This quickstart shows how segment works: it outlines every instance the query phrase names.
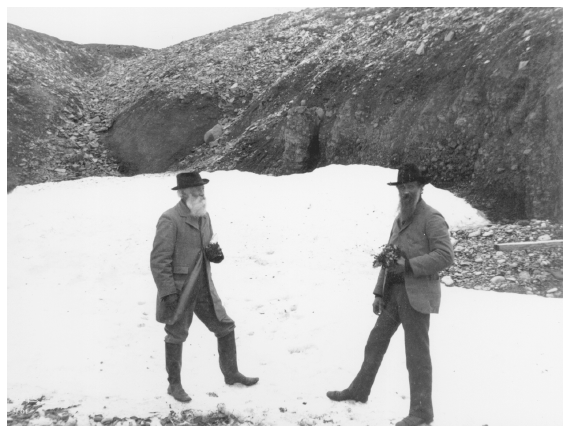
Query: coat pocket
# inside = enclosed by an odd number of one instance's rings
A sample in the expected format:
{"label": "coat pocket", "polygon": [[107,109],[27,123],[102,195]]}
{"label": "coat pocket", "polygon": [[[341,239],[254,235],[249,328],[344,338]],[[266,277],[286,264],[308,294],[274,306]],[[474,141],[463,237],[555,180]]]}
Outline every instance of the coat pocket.
{"label": "coat pocket", "polygon": [[173,268],[173,275],[176,291],[180,293],[186,280],[188,276],[189,271],[189,267],[185,267],[175,266]]}
{"label": "coat pocket", "polygon": [[188,274],[189,268],[190,267],[186,267],[174,266],[173,269],[173,274]]}

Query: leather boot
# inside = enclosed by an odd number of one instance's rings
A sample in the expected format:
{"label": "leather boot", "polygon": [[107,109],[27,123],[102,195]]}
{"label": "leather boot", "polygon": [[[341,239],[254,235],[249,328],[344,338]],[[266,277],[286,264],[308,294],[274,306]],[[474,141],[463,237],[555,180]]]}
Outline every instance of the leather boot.
{"label": "leather boot", "polygon": [[187,402],[191,401],[191,397],[185,392],[181,384],[182,349],[182,344],[165,343],[166,363],[166,368],[168,375],[169,386],[166,392],[180,402]]}
{"label": "leather boot", "polygon": [[259,379],[257,378],[250,378],[245,376],[238,371],[235,337],[234,330],[232,332],[223,337],[219,338],[218,339],[219,362],[221,370],[224,376],[226,384],[231,385],[238,383],[242,384],[246,386],[251,386],[257,383]]}
{"label": "leather boot", "polygon": [[346,389],[342,391],[330,391],[326,393],[327,397],[332,400],[335,401],[342,401],[351,400],[363,403],[367,403],[368,397],[363,398],[359,399],[360,398],[355,397],[351,394],[349,389]]}

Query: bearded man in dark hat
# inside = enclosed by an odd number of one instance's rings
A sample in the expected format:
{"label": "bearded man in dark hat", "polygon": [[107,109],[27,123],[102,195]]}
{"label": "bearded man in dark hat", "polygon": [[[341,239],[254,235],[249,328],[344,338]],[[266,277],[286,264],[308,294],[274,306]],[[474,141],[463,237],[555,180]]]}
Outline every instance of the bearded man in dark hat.
{"label": "bearded man in dark hat", "polygon": [[438,273],[453,264],[454,257],[447,224],[443,216],[422,199],[423,186],[430,182],[414,164],[405,164],[398,172],[397,182],[387,183],[397,187],[399,195],[399,212],[393,224],[388,243],[400,249],[401,255],[394,266],[388,268],[382,267],[374,292],[373,313],[379,316],[366,344],[364,360],[360,370],[350,386],[342,391],[329,391],[326,396],[335,401],[351,400],[366,403],[377,373],[392,337],[399,325],[403,325],[405,337],[406,363],[409,374],[410,398],[410,414],[395,425],[400,426],[430,425],[434,417],[432,402],[432,369],[428,333],[431,313],[438,313],[440,304],[441,292]]}
{"label": "bearded man in dark hat", "polygon": [[156,305],[156,321],[165,324],[166,336],[165,340],[166,366],[169,385],[166,392],[182,403],[192,400],[184,390],[181,383],[182,345],[187,338],[194,313],[218,339],[219,364],[227,385],[238,383],[248,386],[256,384],[258,379],[245,376],[238,371],[234,329],[236,324],[227,314],[216,291],[211,274],[210,262],[219,263],[224,258],[218,243],[211,243],[213,232],[210,217],[207,212],[204,185],[208,183],[209,179],[202,179],[198,171],[177,174],[177,186],[171,189],[177,191],[180,200],[177,205],[163,213],[159,219],[150,259],[151,270],[158,290]]}

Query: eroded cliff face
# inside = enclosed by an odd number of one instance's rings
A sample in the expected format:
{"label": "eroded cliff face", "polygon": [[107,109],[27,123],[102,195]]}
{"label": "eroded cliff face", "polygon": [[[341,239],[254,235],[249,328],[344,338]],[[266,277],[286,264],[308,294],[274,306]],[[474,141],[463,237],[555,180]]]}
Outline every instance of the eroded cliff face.
{"label": "eroded cliff face", "polygon": [[[469,196],[477,198],[485,211],[496,210],[495,215],[511,218],[562,218],[562,10],[529,8],[322,8],[281,15],[224,30],[161,50],[138,52],[129,58],[112,58],[102,74],[93,74],[81,81],[93,96],[81,105],[90,120],[96,115],[106,123],[94,139],[103,153],[99,158],[115,164],[125,174],[191,169],[207,170],[236,169],[275,175],[303,172],[331,164],[370,164],[396,168],[404,162],[414,162],[427,170],[437,186],[463,185]],[[206,132],[213,128],[224,133],[208,140]],[[79,120],[75,129],[86,128]]]}
{"label": "eroded cliff face", "polygon": [[[295,154],[296,161],[312,159],[313,163],[303,170],[330,164],[369,164],[396,167],[405,162],[414,162],[427,170],[436,184],[443,186],[461,183],[485,201],[486,209],[499,209],[501,215],[513,218],[521,217],[558,218],[562,215],[562,48],[558,27],[560,18],[554,10],[533,11],[523,10],[486,10],[479,14],[459,16],[461,28],[446,26],[414,45],[407,51],[396,48],[373,59],[370,49],[361,48],[369,56],[352,58],[336,64],[323,62],[319,57],[301,64],[298,72],[275,84],[267,93],[286,105],[289,98],[293,98],[283,120],[269,134],[284,138],[265,141],[249,131],[238,136],[233,148],[215,165],[222,168],[252,169],[252,157],[257,160],[256,171],[277,174],[299,172],[301,165],[290,162],[288,155]],[[404,24],[429,33],[430,28],[441,24],[441,18],[420,11]],[[316,107],[325,113],[317,129],[298,119]],[[402,25],[402,17],[387,26],[384,38],[395,38]],[[261,124],[268,113],[252,108],[247,122]],[[241,143],[247,143],[248,161],[233,158]],[[258,146],[273,155],[282,155],[280,165],[255,150]],[[305,91],[292,96],[287,90],[303,87]],[[345,43],[337,43],[337,48],[346,47]],[[381,39],[379,47],[388,41]]]}

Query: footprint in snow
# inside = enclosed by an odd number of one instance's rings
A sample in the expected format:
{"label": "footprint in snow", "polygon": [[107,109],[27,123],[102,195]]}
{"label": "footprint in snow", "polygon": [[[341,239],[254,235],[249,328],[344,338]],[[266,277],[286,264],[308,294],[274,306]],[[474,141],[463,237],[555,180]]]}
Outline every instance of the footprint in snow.
{"label": "footprint in snow", "polygon": [[269,262],[258,257],[252,256],[250,256],[249,259],[254,261],[257,264],[264,266],[269,264]]}
{"label": "footprint in snow", "polygon": [[289,348],[288,351],[291,354],[303,353],[310,349],[315,347],[314,345],[310,344],[306,345]]}

